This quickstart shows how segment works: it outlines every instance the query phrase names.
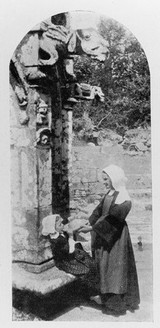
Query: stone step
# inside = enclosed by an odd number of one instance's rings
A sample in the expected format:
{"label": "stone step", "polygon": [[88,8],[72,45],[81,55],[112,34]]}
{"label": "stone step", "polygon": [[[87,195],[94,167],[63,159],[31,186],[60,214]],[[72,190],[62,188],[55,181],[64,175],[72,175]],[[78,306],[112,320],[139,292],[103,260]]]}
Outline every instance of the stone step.
{"label": "stone step", "polygon": [[61,270],[60,270],[56,267],[55,266],[47,270],[40,273],[35,273],[26,271],[21,265],[17,263],[13,263],[12,266],[12,284],[13,288],[21,290],[27,290],[31,292],[35,292],[38,295],[44,295],[54,291],[75,280],[77,278],[76,277]]}

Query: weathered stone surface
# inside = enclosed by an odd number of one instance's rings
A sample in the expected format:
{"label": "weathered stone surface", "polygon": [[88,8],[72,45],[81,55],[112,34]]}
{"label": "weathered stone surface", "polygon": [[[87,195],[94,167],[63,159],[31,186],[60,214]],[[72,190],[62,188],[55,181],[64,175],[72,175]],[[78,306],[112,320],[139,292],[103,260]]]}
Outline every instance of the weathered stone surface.
{"label": "weathered stone surface", "polygon": [[[17,248],[12,248],[12,257],[13,261],[28,262],[35,264],[39,263],[38,262],[37,257],[38,248],[34,250],[28,249],[22,249],[18,250]],[[40,263],[42,262],[40,261],[39,261]]]}
{"label": "weathered stone surface", "polygon": [[[27,263],[31,263],[35,265],[40,265],[44,262],[53,258],[53,255],[51,251],[50,247],[46,248],[42,248],[39,246],[33,248],[32,250],[32,247],[27,248],[29,249],[22,248],[18,249],[18,247],[14,248],[13,246],[12,251],[12,255],[13,261],[17,261]],[[30,267],[34,269],[34,266],[32,266]]]}
{"label": "weathered stone surface", "polygon": [[18,128],[14,127],[14,129],[13,127],[10,134],[11,144],[11,145],[15,145],[13,146],[17,148],[24,147],[33,147],[34,143],[36,139],[36,130],[34,129],[30,129],[27,127],[22,127]]}
{"label": "weathered stone surface", "polygon": [[19,108],[18,101],[16,97],[15,93],[12,86],[10,84],[10,127],[15,126],[15,127],[20,125],[19,120],[18,122],[18,118],[16,114],[17,112],[18,114]]}
{"label": "weathered stone surface", "polygon": [[89,168],[91,169],[87,169],[83,171],[83,175],[82,179],[85,178],[86,178],[87,182],[95,182],[97,177],[97,173],[95,168]]}
{"label": "weathered stone surface", "polygon": [[22,42],[23,44],[19,50],[19,57],[22,63],[26,66],[34,66],[38,64],[38,51],[37,51],[39,44],[39,40],[37,32],[32,34],[27,34],[23,40]]}
{"label": "weathered stone surface", "polygon": [[21,203],[21,192],[20,188],[21,184],[21,178],[20,161],[20,155],[18,150],[16,149],[11,149],[10,157],[11,159],[11,168],[10,172],[11,180],[11,202],[12,208],[15,207],[20,207]]}
{"label": "weathered stone surface", "polygon": [[13,235],[12,234],[13,238],[13,242],[14,241],[13,245],[13,249],[14,251],[14,246],[17,250],[20,249],[18,250],[25,249],[29,249],[30,245],[29,247],[28,241],[29,231],[23,227],[21,227],[15,226],[12,231]]}
{"label": "weathered stone surface", "polygon": [[13,288],[16,288],[22,290],[27,290],[40,294],[44,295],[53,291],[76,279],[73,275],[65,273],[64,271],[60,270],[54,266],[54,267],[40,273],[32,273],[28,272],[17,264],[15,262],[12,267],[12,284]]}
{"label": "weathered stone surface", "polygon": [[21,187],[22,203],[22,207],[24,208],[31,209],[35,207],[38,207],[38,201],[37,188],[38,190],[37,181],[37,164],[36,149],[32,149],[28,148],[21,151]]}
{"label": "weathered stone surface", "polygon": [[28,211],[24,210],[26,209],[21,209],[21,212],[19,208],[18,209],[14,209],[13,214],[13,218],[14,218],[13,222],[12,235],[12,247],[14,254],[14,260],[22,260],[30,262],[31,258],[35,258],[35,263],[38,257],[34,255],[38,251],[37,230],[37,215],[38,213],[36,209],[35,209]]}
{"label": "weathered stone surface", "polygon": [[28,116],[28,109],[27,102],[25,107],[20,107],[18,100],[18,97],[17,97],[15,92],[12,85],[11,87],[10,85],[10,127],[13,128],[14,126],[14,128],[18,127],[17,128],[21,127],[21,124],[26,124],[28,123],[28,119],[25,123],[25,118],[29,117]]}
{"label": "weathered stone surface", "polygon": [[[38,218],[39,222],[39,226],[40,226],[41,220],[46,216],[50,214],[52,214],[52,205],[47,205],[49,206],[42,206],[38,208],[39,216],[39,220]],[[53,206],[53,211],[55,214],[54,209],[54,203]]]}
{"label": "weathered stone surface", "polygon": [[51,149],[37,149],[38,163],[38,172],[39,176],[38,189],[38,198],[39,206],[46,206],[51,205],[52,199],[52,173],[51,169],[52,165],[51,160]]}
{"label": "weathered stone surface", "polygon": [[45,241],[42,242],[42,237],[40,233],[40,227],[41,221],[46,215],[50,214],[52,210],[50,206],[37,209],[29,210],[23,209],[21,212],[18,208],[13,211],[13,218],[12,241],[13,259],[16,260],[29,262],[38,264],[49,259],[53,257],[50,247],[49,243]]}

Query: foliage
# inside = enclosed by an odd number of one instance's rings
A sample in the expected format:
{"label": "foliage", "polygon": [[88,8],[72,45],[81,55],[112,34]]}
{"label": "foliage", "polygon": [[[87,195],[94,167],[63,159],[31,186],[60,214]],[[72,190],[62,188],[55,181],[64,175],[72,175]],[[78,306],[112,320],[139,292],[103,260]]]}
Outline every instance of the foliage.
{"label": "foliage", "polygon": [[91,118],[90,119],[87,112],[84,112],[82,117],[74,120],[74,130],[77,131],[77,135],[79,139],[83,139],[87,141],[88,141],[93,134],[94,129],[95,127]]}
{"label": "foliage", "polygon": [[[102,17],[99,26],[100,34],[108,41],[109,55],[104,63],[97,62],[85,56],[76,58],[75,63],[75,72],[79,82],[84,82],[101,87],[105,95],[105,103],[94,104],[90,102],[81,101],[81,103],[76,106],[74,113],[74,119],[84,120],[84,113],[86,112],[88,116],[92,121],[92,124],[104,128],[111,128],[122,134],[129,128],[134,128],[141,126],[150,125],[150,76],[148,64],[146,56],[137,39],[126,29],[115,21],[108,19]],[[74,128],[76,131],[76,124],[74,124]]]}

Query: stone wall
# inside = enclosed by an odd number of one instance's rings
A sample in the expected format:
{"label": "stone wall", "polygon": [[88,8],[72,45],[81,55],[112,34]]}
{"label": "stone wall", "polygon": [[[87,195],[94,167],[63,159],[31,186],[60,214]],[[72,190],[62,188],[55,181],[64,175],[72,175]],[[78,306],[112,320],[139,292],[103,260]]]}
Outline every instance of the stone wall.
{"label": "stone wall", "polygon": [[87,145],[82,147],[73,147],[73,153],[72,182],[72,199],[75,200],[81,198],[88,199],[92,196],[98,200],[105,191],[105,189],[103,186],[101,174],[103,168],[111,164],[116,164],[122,167],[124,170],[128,179],[127,184],[127,188],[133,190],[138,189],[151,188],[151,166],[150,155],[147,162],[143,156],[139,156],[134,158],[128,155],[126,155],[121,146],[107,147],[95,146],[91,146]]}

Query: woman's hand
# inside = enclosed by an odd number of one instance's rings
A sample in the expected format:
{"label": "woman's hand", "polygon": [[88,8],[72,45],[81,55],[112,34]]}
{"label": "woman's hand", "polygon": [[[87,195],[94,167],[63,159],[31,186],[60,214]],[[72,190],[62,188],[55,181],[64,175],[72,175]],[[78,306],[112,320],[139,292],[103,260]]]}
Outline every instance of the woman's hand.
{"label": "woman's hand", "polygon": [[91,226],[88,224],[87,224],[83,226],[78,230],[78,234],[80,232],[87,233],[91,231],[92,231],[92,226]]}

